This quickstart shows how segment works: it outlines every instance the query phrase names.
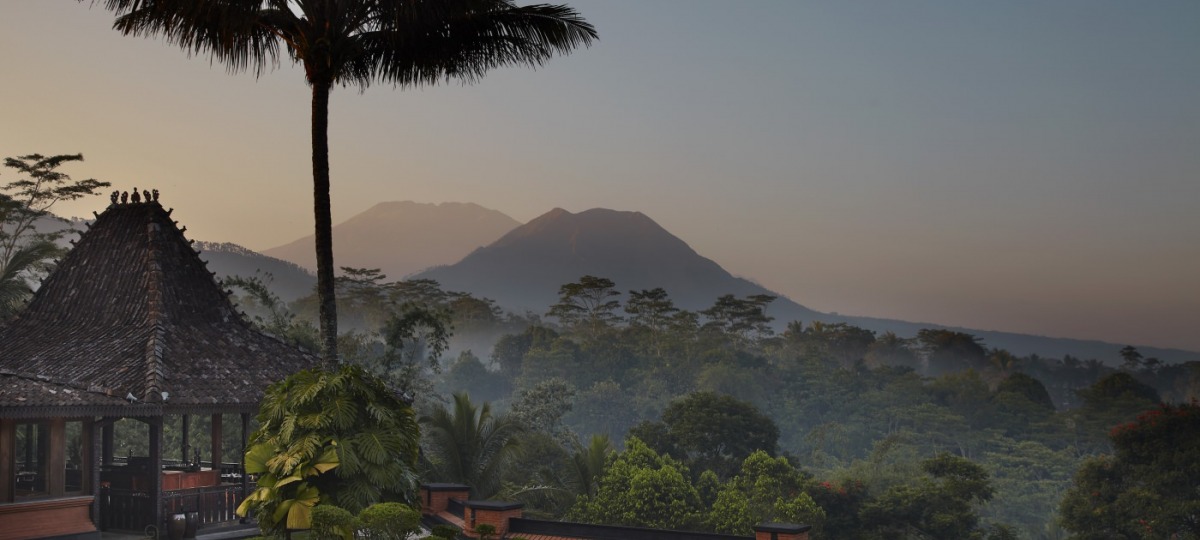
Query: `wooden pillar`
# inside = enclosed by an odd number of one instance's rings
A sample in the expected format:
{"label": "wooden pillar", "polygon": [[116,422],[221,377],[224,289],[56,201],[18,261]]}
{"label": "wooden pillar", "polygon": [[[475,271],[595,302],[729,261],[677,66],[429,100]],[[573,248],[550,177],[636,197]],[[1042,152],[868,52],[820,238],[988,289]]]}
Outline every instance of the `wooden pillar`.
{"label": "wooden pillar", "polygon": [[114,436],[114,423],[109,419],[105,419],[102,429],[101,441],[101,463],[104,465],[111,465],[113,462]]}
{"label": "wooden pillar", "polygon": [[46,472],[47,483],[46,488],[50,498],[62,498],[65,494],[65,476],[66,464],[65,453],[66,447],[65,418],[54,418],[49,421],[48,446],[48,462]]}
{"label": "wooden pillar", "polygon": [[161,530],[163,526],[162,477],[163,416],[148,418],[149,432],[149,453],[148,490],[152,507],[150,511],[151,524]]}
{"label": "wooden pillar", "polygon": [[40,441],[35,443],[34,432],[34,423],[27,423],[25,426],[25,458],[24,462],[28,468],[34,462],[35,454],[35,444],[40,444]]}
{"label": "wooden pillar", "polygon": [[85,495],[92,492],[93,480],[93,471],[98,469],[98,456],[94,449],[93,441],[95,440],[94,426],[96,422],[92,418],[83,419],[80,431],[80,455],[81,459],[80,468],[81,481],[80,482],[80,488],[81,494]]}
{"label": "wooden pillar", "polygon": [[[88,436],[88,442],[85,446],[88,455],[84,462],[85,464],[84,474],[88,479],[88,488],[85,488],[84,493],[89,493],[93,498],[91,506],[91,513],[92,521],[97,530],[101,530],[102,523],[101,516],[101,506],[100,477],[102,456],[105,450],[108,450],[107,457],[111,463],[111,431],[112,423],[105,418],[98,421],[90,420],[85,422],[83,430]],[[110,436],[105,440],[104,434]],[[108,447],[104,448],[107,441]]]}
{"label": "wooden pillar", "polygon": [[181,464],[189,463],[189,457],[188,450],[190,446],[190,414],[183,414],[181,424]]}
{"label": "wooden pillar", "polygon": [[241,413],[241,445],[242,451],[239,459],[241,476],[242,494],[243,498],[249,495],[248,484],[248,475],[246,474],[245,457],[249,437],[250,413]]}
{"label": "wooden pillar", "polygon": [[212,468],[220,474],[221,464],[223,459],[222,452],[223,441],[222,440],[222,414],[218,413],[211,415],[211,454]]}
{"label": "wooden pillar", "polygon": [[0,503],[9,503],[14,501],[15,473],[15,446],[16,422],[12,419],[0,418]]}

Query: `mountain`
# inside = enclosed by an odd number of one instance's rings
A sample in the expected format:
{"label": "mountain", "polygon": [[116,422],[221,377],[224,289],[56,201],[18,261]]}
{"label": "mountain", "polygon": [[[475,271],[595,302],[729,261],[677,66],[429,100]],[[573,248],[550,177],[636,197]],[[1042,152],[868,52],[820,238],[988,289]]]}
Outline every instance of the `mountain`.
{"label": "mountain", "polygon": [[[558,288],[587,274],[614,280],[623,301],[629,291],[663,287],[679,308],[697,310],[709,308],[720,295],[778,294],[747,280],[733,276],[713,261],[704,257],[642,213],[595,209],[576,214],[557,208],[509,232],[488,246],[479,248],[455,264],[432,268],[412,277],[438,280],[446,290],[464,291],[492,299],[509,311],[543,313],[558,299]],[[780,330],[790,321],[844,322],[881,333],[890,330],[904,337],[912,337],[922,328],[942,328],[969,333],[983,339],[985,346],[1006,349],[1017,355],[1037,354],[1048,357],[1061,357],[1067,353],[1081,358],[1096,358],[1112,364],[1119,363],[1120,344],[953,327],[942,325],[822,313],[808,308],[782,296],[767,308]],[[1143,355],[1169,362],[1200,361],[1200,352],[1137,346]]]}
{"label": "mountain", "polygon": [[284,301],[291,301],[313,292],[316,281],[315,276],[294,263],[261,254],[236,244],[197,241],[194,246],[200,253],[200,258],[206,262],[209,270],[215,272],[218,279],[234,275],[245,277],[253,277],[257,272],[272,274],[267,286]]}
{"label": "mountain", "polygon": [[[446,290],[462,290],[492,299],[510,310],[542,313],[557,300],[559,285],[576,281],[584,274],[610,278],[621,292],[663,287],[679,308],[694,310],[709,308],[718,296],[731,293],[740,296],[774,293],[745,279],[734,277],[713,261],[704,257],[642,213],[593,208],[576,214],[557,208],[504,235],[490,245],[476,250],[456,264],[430,269],[415,276],[438,280]],[[807,320],[821,314],[782,299],[771,306],[775,311],[783,301],[790,316]]]}
{"label": "mountain", "polygon": [[[478,247],[491,243],[521,224],[505,214],[470,203],[452,203],[430,204],[403,201],[379,203],[367,210],[333,227],[333,239],[335,262],[339,267],[378,268],[391,279],[398,280],[429,267],[457,261]],[[295,263],[315,273],[314,238],[310,235],[287,244],[266,250],[262,254]]]}

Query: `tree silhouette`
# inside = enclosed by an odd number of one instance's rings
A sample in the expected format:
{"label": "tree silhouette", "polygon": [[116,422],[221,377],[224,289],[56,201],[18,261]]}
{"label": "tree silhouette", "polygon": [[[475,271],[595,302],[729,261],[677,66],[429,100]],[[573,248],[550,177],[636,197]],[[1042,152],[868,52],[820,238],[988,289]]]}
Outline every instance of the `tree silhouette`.
{"label": "tree silhouette", "polygon": [[337,325],[329,191],[328,110],[330,92],[335,84],[364,88],[377,82],[403,87],[429,85],[451,79],[473,82],[495,67],[518,64],[538,66],[554,56],[591,43],[597,36],[593,27],[568,6],[542,4],[518,7],[510,0],[305,0],[104,0],[103,6],[118,15],[113,27],[127,36],[162,37],[192,54],[205,55],[226,65],[231,72],[251,70],[260,75],[268,66],[278,65],[282,49],[293,62],[302,65],[312,93],[311,118],[316,251],[320,323],[324,359],[332,364],[337,358]]}

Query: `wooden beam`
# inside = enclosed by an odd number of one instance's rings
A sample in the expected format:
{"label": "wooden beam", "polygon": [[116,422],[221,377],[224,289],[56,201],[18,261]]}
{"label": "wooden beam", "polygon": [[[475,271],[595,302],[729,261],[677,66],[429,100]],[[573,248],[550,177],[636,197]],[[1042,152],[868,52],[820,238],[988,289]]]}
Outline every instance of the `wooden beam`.
{"label": "wooden beam", "polygon": [[10,503],[14,501],[15,476],[15,445],[16,423],[15,419],[0,418],[0,503]]}
{"label": "wooden beam", "polygon": [[223,456],[222,455],[222,414],[218,413],[211,415],[211,453],[212,469],[220,471]]}

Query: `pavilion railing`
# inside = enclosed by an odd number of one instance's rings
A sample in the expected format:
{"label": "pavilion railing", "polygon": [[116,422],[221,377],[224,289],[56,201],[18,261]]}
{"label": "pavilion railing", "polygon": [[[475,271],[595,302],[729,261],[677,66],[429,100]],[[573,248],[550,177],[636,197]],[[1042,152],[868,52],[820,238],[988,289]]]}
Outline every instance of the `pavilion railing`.
{"label": "pavilion railing", "polygon": [[221,485],[163,492],[163,515],[167,516],[178,513],[197,513],[199,518],[197,525],[202,526],[239,520],[234,512],[245,496],[241,485],[232,485],[227,484]]}
{"label": "pavilion railing", "polygon": [[[235,512],[239,504],[244,500],[245,494],[240,484],[225,484],[216,486],[167,491],[162,494],[162,506],[164,518],[177,513],[196,513],[199,519],[197,525],[201,527],[208,525],[235,521],[239,519]],[[152,512],[154,503],[147,492],[104,487],[101,491],[100,502],[101,530],[143,531],[153,521]],[[256,486],[251,482],[247,487],[252,491]]]}
{"label": "pavilion railing", "polygon": [[113,530],[142,531],[153,520],[152,515],[153,501],[148,492],[102,487],[100,493],[100,530]]}

